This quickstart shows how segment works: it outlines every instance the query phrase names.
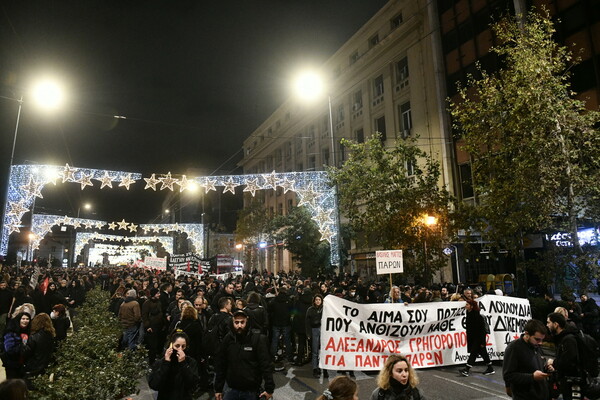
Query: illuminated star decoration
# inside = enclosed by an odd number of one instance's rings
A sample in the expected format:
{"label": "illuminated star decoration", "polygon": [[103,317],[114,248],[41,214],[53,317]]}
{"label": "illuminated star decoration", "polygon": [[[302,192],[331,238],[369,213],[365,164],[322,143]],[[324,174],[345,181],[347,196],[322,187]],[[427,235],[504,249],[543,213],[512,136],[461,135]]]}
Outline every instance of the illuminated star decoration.
{"label": "illuminated star decoration", "polygon": [[168,174],[158,179],[162,182],[160,190],[162,190],[166,188],[169,188],[172,192],[173,190],[173,185],[178,182],[177,180],[172,178],[171,173],[169,170]]}
{"label": "illuminated star decoration", "polygon": [[124,186],[128,191],[131,184],[135,183],[135,180],[131,178],[131,173],[130,173],[123,177],[122,178],[120,184],[119,182],[119,187]]}
{"label": "illuminated star decoration", "polygon": [[79,221],[74,221],[73,223],[73,227],[76,229],[81,227],[82,223]]}
{"label": "illuminated star decoration", "polygon": [[114,222],[112,222],[108,224],[109,230],[115,230],[117,226],[118,225]]}
{"label": "illuminated star decoration", "polygon": [[178,191],[182,192],[187,189],[190,183],[187,178],[186,175],[183,175],[181,179],[176,182],[180,187],[180,190]]}
{"label": "illuminated star decoration", "polygon": [[49,232],[51,229],[53,225],[48,222],[44,222],[40,227],[42,232]]}
{"label": "illuminated star decoration", "polygon": [[284,194],[291,190],[291,191],[295,191],[294,184],[295,186],[295,181],[293,180],[289,180],[287,179],[289,178],[285,177],[283,182],[279,184],[284,190]]}
{"label": "illuminated star decoration", "polygon": [[215,188],[216,180],[210,180],[209,178],[203,186],[205,187],[205,193],[207,193],[212,190],[212,191],[216,191],[216,186]]}
{"label": "illuminated star decoration", "polygon": [[19,225],[16,223],[9,225],[9,235],[14,232],[20,232]]}
{"label": "illuminated star decoration", "polygon": [[313,206],[315,202],[321,195],[313,189],[313,184],[314,183],[310,182],[306,190],[297,190],[298,195],[300,196],[300,200],[297,205],[301,206],[305,204]]}
{"label": "illuminated star decoration", "polygon": [[123,219],[122,221],[117,223],[119,227],[119,229],[123,229],[126,230],[128,225],[130,224]]}
{"label": "illuminated star decoration", "polygon": [[132,232],[136,232],[138,226],[133,223],[132,222],[129,226],[129,231]]}
{"label": "illuminated star decoration", "polygon": [[7,215],[14,215],[19,219],[21,218],[23,214],[30,210],[24,205],[26,204],[22,201],[18,201],[20,202],[9,202],[9,206],[10,210],[7,213]]}
{"label": "illuminated star decoration", "polygon": [[153,173],[150,178],[144,178],[145,182],[146,180],[146,186],[143,188],[146,189],[150,188],[155,191],[156,191],[156,185],[161,182],[160,181],[158,178],[157,180],[154,173]]}
{"label": "illuminated star decoration", "polygon": [[75,181],[74,174],[78,169],[76,168],[71,168],[68,163],[67,163],[61,172],[59,173],[62,178],[62,182],[64,183],[68,181]]}
{"label": "illuminated star decoration", "polygon": [[72,218],[69,217],[65,215],[61,221],[59,222],[62,224],[67,225],[71,225],[72,223]]}
{"label": "illuminated star decoration", "polygon": [[59,177],[60,179],[60,173],[51,167],[50,169],[47,169],[45,174],[44,174],[46,183],[53,183],[55,186]]}
{"label": "illuminated star decoration", "polygon": [[265,189],[271,187],[274,191],[276,188],[279,180],[276,176],[276,172],[274,170],[271,174],[267,175],[263,175],[263,179],[265,180]]}
{"label": "illuminated star decoration", "polygon": [[260,188],[257,183],[258,179],[252,179],[254,180],[249,180],[246,182],[246,186],[243,190],[243,192],[250,192],[253,197],[255,196],[255,192],[260,189]]}
{"label": "illuminated star decoration", "polygon": [[332,210],[324,210],[320,208],[318,208],[316,215],[313,219],[318,223],[319,227],[322,227],[327,224],[332,222],[331,215]]}
{"label": "illuminated star decoration", "polygon": [[83,221],[83,225],[85,228],[86,229],[92,228],[94,226],[93,222],[89,221],[85,221],[84,223]]}
{"label": "illuminated star decoration", "polygon": [[104,225],[104,223],[100,221],[96,221],[94,224],[95,228],[97,229],[101,229]]}
{"label": "illuminated star decoration", "polygon": [[92,175],[87,175],[84,173],[82,173],[80,179],[75,182],[77,182],[81,184],[81,190],[82,190],[87,186],[93,186],[93,184],[91,180]]}
{"label": "illuminated star decoration", "polygon": [[330,243],[333,236],[335,236],[335,234],[328,225],[325,229],[319,231],[321,234],[321,241],[326,240]]}
{"label": "illuminated star decoration", "polygon": [[29,181],[26,185],[21,186],[22,189],[26,192],[27,192],[27,196],[30,197],[37,196],[35,197],[43,198],[42,193],[41,195],[41,190],[43,187],[43,183],[37,183],[32,176],[30,176]]}
{"label": "illuminated star decoration", "polygon": [[240,185],[233,182],[232,178],[231,178],[226,182],[224,182],[224,187],[223,193],[232,192],[230,193],[235,194],[235,187]]}
{"label": "illuminated star decoration", "polygon": [[99,180],[101,182],[101,186],[100,189],[103,189],[104,187],[108,187],[112,189],[112,178],[109,176],[108,171],[105,171],[103,176],[100,178],[96,180]]}

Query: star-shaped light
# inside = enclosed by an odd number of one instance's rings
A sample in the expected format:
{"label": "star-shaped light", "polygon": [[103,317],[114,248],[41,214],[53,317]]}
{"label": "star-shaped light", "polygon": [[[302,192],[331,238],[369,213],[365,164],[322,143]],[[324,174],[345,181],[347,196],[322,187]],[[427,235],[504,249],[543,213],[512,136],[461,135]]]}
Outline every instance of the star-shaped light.
{"label": "star-shaped light", "polygon": [[171,177],[171,173],[169,170],[168,174],[158,179],[162,182],[160,190],[162,190],[166,188],[169,188],[169,190],[173,191],[173,185],[178,182],[178,180]]}
{"label": "star-shaped light", "polygon": [[101,221],[96,221],[94,224],[95,228],[97,229],[101,229],[104,225],[105,224]]}
{"label": "star-shaped light", "polygon": [[180,190],[178,191],[182,192],[187,189],[190,183],[186,176],[187,175],[183,175],[181,179],[176,182],[180,187]]}
{"label": "star-shaped light", "polygon": [[160,181],[159,179],[156,179],[156,177],[154,173],[153,173],[150,178],[143,178],[146,182],[146,184],[144,188],[145,189],[151,188],[152,190],[156,191],[156,185],[161,182]]}
{"label": "star-shaped light", "polygon": [[147,226],[144,226],[140,228],[142,229],[144,234],[148,234],[146,233],[151,230],[151,228]]}
{"label": "star-shaped light", "polygon": [[67,163],[61,172],[59,173],[62,178],[62,182],[64,183],[68,181],[74,181],[74,173],[79,169],[75,168],[71,168],[68,163]]}
{"label": "star-shaped light", "polygon": [[225,189],[224,187],[223,193],[232,192],[230,193],[235,194],[235,187],[240,185],[233,182],[232,178],[228,178],[230,179],[226,182],[224,182]]}
{"label": "star-shaped light", "polygon": [[65,225],[71,225],[72,223],[72,218],[69,217],[65,215],[63,218],[61,223]]}
{"label": "star-shaped light", "polygon": [[87,175],[84,173],[82,173],[80,179],[75,181],[81,184],[81,190],[82,190],[87,186],[92,186],[93,188],[93,184],[91,180],[92,175]]}
{"label": "star-shaped light", "polygon": [[57,181],[61,176],[60,174],[56,169],[52,168],[47,168],[44,173],[45,181],[47,183],[52,183],[56,186]]}
{"label": "star-shaped light", "polygon": [[250,192],[253,197],[255,196],[255,192],[260,189],[261,189],[259,185],[257,183],[258,179],[252,179],[254,180],[249,180],[246,182],[246,186],[243,190],[243,192]]}
{"label": "star-shaped light", "polygon": [[276,176],[276,172],[274,170],[271,174],[265,175],[262,176],[265,181],[265,189],[270,187],[271,188],[275,190],[277,186],[279,180]]}
{"label": "star-shaped light", "polygon": [[153,226],[151,229],[158,233],[159,232],[164,228],[162,228],[158,226]]}
{"label": "star-shaped light", "polygon": [[278,184],[284,189],[284,194],[291,190],[291,191],[295,191],[295,186],[294,188],[295,182],[295,180],[289,180],[287,179],[289,178],[285,177],[283,182]]}
{"label": "star-shaped light", "polygon": [[330,210],[324,210],[320,208],[318,208],[317,212],[314,218],[313,219],[318,223],[319,227],[321,227],[328,223],[332,222],[331,214],[333,210],[329,209]]}
{"label": "star-shaped light", "polygon": [[25,206],[25,202],[24,201],[20,201],[18,202],[9,202],[9,207],[10,209],[7,213],[7,215],[15,215],[19,220],[25,212],[29,211],[29,209]]}
{"label": "star-shaped light", "polygon": [[300,198],[300,200],[297,205],[300,206],[306,204],[314,206],[315,201],[322,195],[314,190],[313,186],[313,182],[310,182],[307,189],[303,190],[297,190],[297,192]]}
{"label": "star-shaped light", "polygon": [[26,185],[21,186],[22,189],[27,192],[27,197],[31,197],[35,196],[36,197],[43,198],[42,193],[41,195],[41,190],[43,187],[43,183],[37,183],[32,176],[30,176],[29,181]]}
{"label": "star-shaped light", "polygon": [[332,231],[331,230],[330,226],[328,226],[323,229],[318,231],[321,233],[321,241],[326,240],[330,243],[333,236],[335,236],[335,233]]}
{"label": "star-shaped light", "polygon": [[203,186],[205,187],[205,193],[207,193],[212,190],[212,191],[216,191],[216,186],[215,188],[216,182],[216,180],[211,180],[209,178]]}
{"label": "star-shaped light", "polygon": [[138,226],[133,223],[131,223],[128,228],[130,232],[136,232]]}
{"label": "star-shaped light", "polygon": [[8,226],[9,230],[9,235],[14,232],[20,232],[20,225],[19,227],[18,223],[13,223],[15,224],[11,224]]}
{"label": "star-shaped light", "polygon": [[117,226],[118,225],[114,222],[112,222],[108,224],[109,231],[110,230],[115,230]]}
{"label": "star-shaped light", "polygon": [[41,231],[42,232],[44,233],[50,231],[53,225],[48,222],[45,222],[39,226]]}
{"label": "star-shaped light", "polygon": [[123,229],[126,230],[128,225],[130,224],[123,219],[122,221],[117,223],[119,227],[119,229]]}
{"label": "star-shaped light", "polygon": [[77,220],[78,221],[74,221],[72,225],[75,229],[80,228],[82,224],[81,222]]}
{"label": "star-shaped light", "polygon": [[132,179],[131,173],[130,173],[123,177],[122,178],[120,184],[119,182],[119,187],[124,186],[128,191],[131,184],[135,183],[135,181],[136,180]]}
{"label": "star-shaped light", "polygon": [[86,221],[82,223],[85,228],[85,229],[89,229],[93,227],[94,225],[95,224],[91,221]]}
{"label": "star-shaped light", "polygon": [[95,178],[101,182],[101,186],[100,189],[102,189],[105,187],[113,188],[112,187],[112,179],[109,175],[108,171],[105,171],[103,177],[99,178]]}

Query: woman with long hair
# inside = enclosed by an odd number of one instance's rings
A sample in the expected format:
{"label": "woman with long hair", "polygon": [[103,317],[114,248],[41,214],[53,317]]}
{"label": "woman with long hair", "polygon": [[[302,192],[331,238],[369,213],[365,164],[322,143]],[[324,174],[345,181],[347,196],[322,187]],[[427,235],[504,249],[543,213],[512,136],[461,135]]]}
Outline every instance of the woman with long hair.
{"label": "woman with long hair", "polygon": [[329,384],[327,389],[316,400],[358,400],[358,387],[355,381],[345,376],[338,376],[332,380]]}
{"label": "woman with long hair", "polygon": [[71,326],[71,322],[70,318],[66,315],[66,308],[63,304],[58,304],[54,306],[52,311],[50,315],[56,334],[55,338],[57,342],[59,342],[66,339],[68,330]]}
{"label": "woman with long hair", "polygon": [[[306,316],[306,335],[311,341],[312,364],[313,370],[313,376],[318,379],[321,375],[321,371],[319,367],[320,335],[321,335],[321,319],[323,308],[323,295],[319,294],[314,294],[312,302],[312,306],[307,309]],[[323,377],[328,379],[329,375],[327,370],[323,369]]]}
{"label": "woman with long hair", "polygon": [[466,366],[459,371],[463,376],[469,376],[469,372],[479,354],[487,365],[486,370],[482,373],[485,375],[490,375],[496,373],[493,367],[486,348],[486,324],[483,317],[480,313],[479,305],[475,300],[469,299],[466,302],[465,309],[467,310],[466,317],[466,324],[467,346],[469,354]]}
{"label": "woman with long hair", "polygon": [[389,356],[386,361],[377,378],[377,387],[372,393],[370,400],[414,400],[425,399],[418,388],[419,380],[414,370],[407,359],[403,356],[394,354]]}
{"label": "woman with long hair", "polygon": [[152,369],[148,382],[151,389],[158,391],[158,395],[157,400],[192,400],[193,393],[199,384],[198,370],[196,361],[191,357],[187,356],[185,351],[189,342],[188,335],[179,331],[170,336],[169,345],[164,354],[164,357],[156,361]]}
{"label": "woman with long hair", "polygon": [[25,363],[24,367],[27,378],[42,375],[48,366],[52,358],[54,347],[54,340],[56,333],[49,315],[45,313],[40,313],[34,317],[31,323],[31,333],[28,340],[24,346],[23,351],[23,355],[25,358]]}
{"label": "woman with long hair", "polygon": [[24,377],[24,360],[22,352],[23,345],[27,343],[30,334],[31,316],[27,312],[22,312],[13,317],[7,324],[3,337],[2,361],[5,368],[7,379],[20,379]]}

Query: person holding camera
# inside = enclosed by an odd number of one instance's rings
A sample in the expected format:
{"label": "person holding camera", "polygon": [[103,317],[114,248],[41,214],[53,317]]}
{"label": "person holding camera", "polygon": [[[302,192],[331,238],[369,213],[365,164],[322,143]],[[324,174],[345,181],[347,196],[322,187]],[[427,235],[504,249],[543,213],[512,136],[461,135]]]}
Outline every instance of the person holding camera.
{"label": "person holding camera", "polygon": [[158,391],[158,395],[157,400],[192,400],[194,393],[200,382],[196,360],[186,355],[185,351],[189,342],[188,336],[182,330],[177,330],[171,336],[169,345],[164,354],[164,357],[156,361],[152,369],[148,382],[151,389]]}

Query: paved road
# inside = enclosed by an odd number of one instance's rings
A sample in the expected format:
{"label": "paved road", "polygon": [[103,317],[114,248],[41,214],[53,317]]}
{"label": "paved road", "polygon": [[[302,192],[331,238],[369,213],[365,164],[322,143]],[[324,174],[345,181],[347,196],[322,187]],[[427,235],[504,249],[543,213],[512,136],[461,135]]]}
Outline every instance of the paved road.
{"label": "paved road", "polygon": [[[452,367],[434,368],[418,370],[418,374],[421,381],[420,387],[428,400],[444,399],[478,400],[509,399],[504,390],[504,386],[501,374],[501,365],[498,361],[495,365],[496,375],[484,376],[481,372],[486,368],[482,366],[475,366],[470,377],[464,377],[458,374],[458,366]],[[274,400],[314,400],[326,388],[329,381],[338,374],[332,371],[329,379],[316,379],[312,377],[312,370],[309,364],[301,367],[290,367],[287,371],[275,373],[275,380],[277,388],[274,395]],[[356,380],[359,386],[359,400],[369,400],[372,392],[376,386],[375,375],[368,375],[361,372],[356,372]],[[139,395],[128,397],[138,400],[156,400],[156,393],[149,389],[144,381],[140,384],[141,391]],[[209,396],[206,394],[201,397],[202,400],[210,400]]]}

